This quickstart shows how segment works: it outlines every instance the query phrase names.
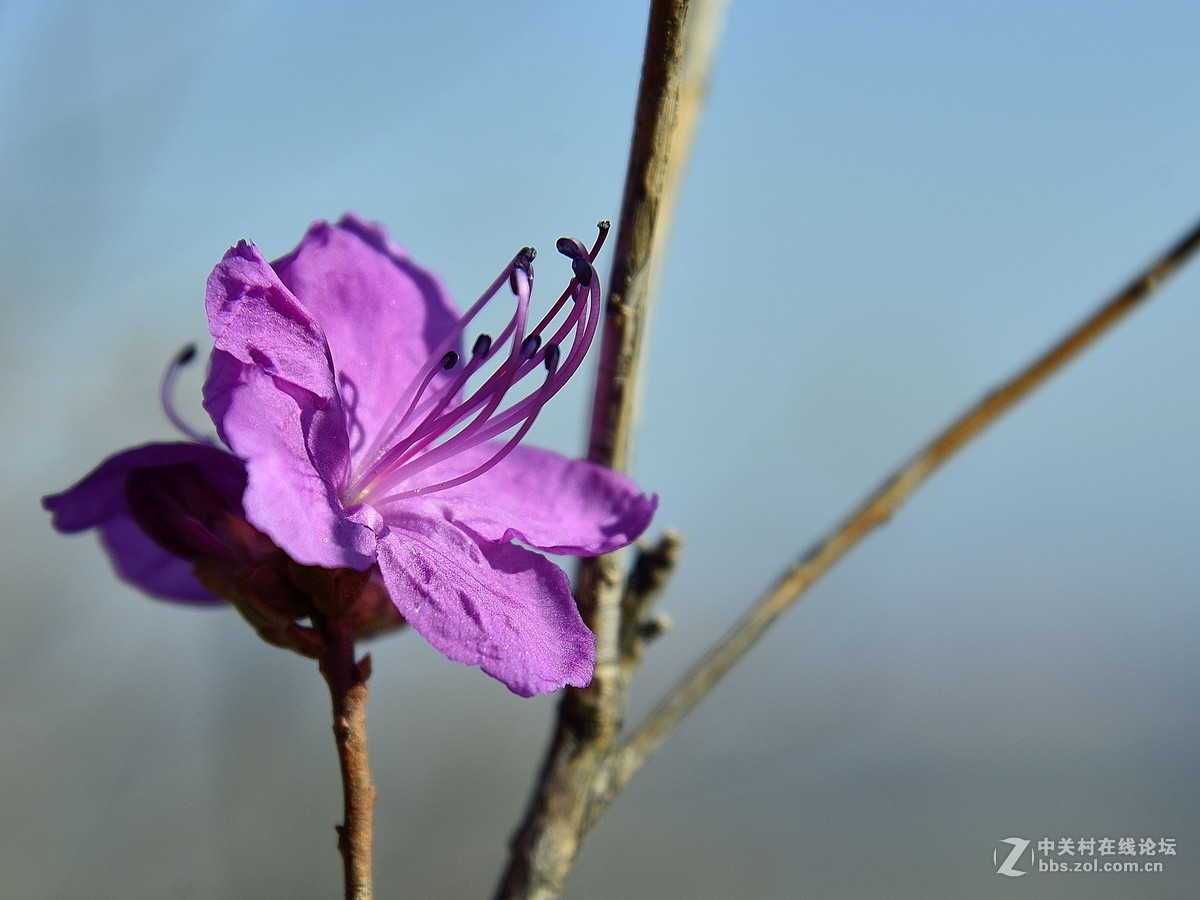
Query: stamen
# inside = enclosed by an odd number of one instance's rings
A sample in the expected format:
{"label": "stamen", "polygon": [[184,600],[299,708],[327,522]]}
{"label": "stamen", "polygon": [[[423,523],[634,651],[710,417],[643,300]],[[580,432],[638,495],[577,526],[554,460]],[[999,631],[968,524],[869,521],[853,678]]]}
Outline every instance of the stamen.
{"label": "stamen", "polygon": [[175,410],[172,398],[175,381],[180,370],[195,358],[197,350],[195,343],[190,343],[177,352],[168,365],[163,375],[160,386],[160,398],[165,415],[174,427],[191,440],[201,443],[212,443],[211,438],[201,434],[189,426]]}
{"label": "stamen", "polygon": [[[518,287],[518,305],[513,317],[503,330],[497,342],[502,343],[513,335],[513,346],[508,359],[478,388],[447,416],[429,426],[443,434],[461,423],[487,400],[485,411],[476,420],[486,419],[496,409],[511,385],[528,371],[519,369],[522,358],[521,350],[524,346],[524,341],[518,342],[518,336],[524,332],[531,293],[531,285],[523,268],[514,262],[513,276]],[[517,262],[528,262],[536,252],[531,248],[525,248],[516,258]],[[490,339],[485,352],[489,352],[492,345]]]}
{"label": "stamen", "polygon": [[[600,295],[598,283],[594,283],[586,292],[580,291],[574,312],[557,332],[550,344],[559,345],[568,332],[573,329],[575,334],[565,361],[555,374],[549,392],[541,402],[546,402],[570,379],[581,364],[594,337],[600,317]],[[533,399],[532,395],[519,401],[491,422],[476,436],[478,440],[488,440],[508,430],[526,414]],[[583,304],[579,302],[585,294],[590,302]],[[525,367],[518,375],[522,376],[530,370]],[[582,314],[586,311],[586,319]]]}
{"label": "stamen", "polygon": [[[468,472],[443,481],[406,490],[382,498],[379,503],[387,503],[413,496],[422,496],[454,487],[474,479],[491,469],[501,461],[515,449],[531,428],[538,414],[554,391],[547,392],[547,388],[551,385],[553,372],[552,358],[557,364],[558,348],[552,344],[546,347],[547,370],[549,374],[536,394],[539,400],[517,430],[503,445],[483,463]],[[454,452],[462,452],[460,448]]]}
{"label": "stamen", "polygon": [[[500,404],[514,379],[513,355],[477,389],[450,411],[444,413],[451,399],[456,397],[470,375],[475,372],[490,353],[493,343],[489,335],[482,334],[476,339],[470,364],[438,403],[403,441],[385,455],[373,469],[374,476],[362,493],[384,490],[407,479],[412,474],[431,465],[434,460],[431,454],[441,451],[444,456],[455,439],[489,418]],[[482,410],[456,434],[437,447],[426,451],[433,442],[459,426],[481,406]],[[504,333],[524,327],[524,315],[520,309]]]}
{"label": "stamen", "polygon": [[560,237],[556,242],[556,249],[563,255],[573,260],[578,258],[585,253],[577,240],[567,237]]}
{"label": "stamen", "polygon": [[[573,310],[550,338],[550,342],[561,346],[572,329],[577,333],[568,356],[569,360],[579,358],[569,371],[573,373],[589,347],[599,319],[599,290],[598,285],[585,290],[569,287],[567,292],[555,305],[556,311],[569,295],[576,302]],[[540,331],[548,320],[543,320],[535,331]],[[595,302],[584,302],[584,296]],[[576,353],[577,346],[581,351]]]}
{"label": "stamen", "polygon": [[[438,426],[438,418],[454,398],[459,394],[466,382],[482,363],[490,349],[490,336],[482,334],[475,340],[475,349],[468,363],[453,380],[442,388],[431,408],[427,409],[407,434],[378,458],[355,483],[362,486],[353,490],[360,499],[384,482],[410,458],[442,433]],[[397,431],[409,421],[412,411],[411,407],[395,429]],[[422,392],[429,381],[428,377],[422,387]]]}
{"label": "stamen", "polygon": [[532,247],[525,247],[518,253],[513,262],[513,270],[509,276],[510,287],[514,295],[520,296],[516,273],[518,269],[524,271],[528,279],[532,283],[534,276],[532,263],[536,256],[536,249]]}
{"label": "stamen", "polygon": [[590,286],[594,275],[594,270],[590,261],[584,257],[579,257],[572,260],[572,268],[575,276],[584,287]]}
{"label": "stamen", "polygon": [[[554,341],[546,346],[545,352],[553,368],[542,387],[513,404],[500,414],[490,418],[482,415],[461,431],[420,457],[412,459],[386,480],[390,484],[399,484],[421,471],[470,447],[493,439],[535,416],[569,379],[578,368],[587,352],[599,321],[599,288],[597,284],[586,294],[591,303],[577,304],[573,313],[559,330]],[[559,341],[573,328],[576,335],[565,364],[559,369]],[[525,376],[537,362],[530,360],[515,374],[517,380]],[[496,397],[492,397],[491,409],[496,407]],[[580,290],[577,301],[585,295]],[[583,317],[583,305],[588,315]]]}
{"label": "stamen", "polygon": [[[562,237],[556,243],[556,249],[562,254],[572,260],[572,269],[575,277],[583,287],[587,287],[591,284],[594,274],[591,264],[593,257],[584,247],[581,242],[574,238]],[[607,229],[601,228],[598,242],[603,240]]]}
{"label": "stamen", "polygon": [[[373,466],[379,462],[387,446],[398,437],[399,432],[408,416],[412,414],[420,395],[427,387],[429,382],[426,370],[422,369],[414,377],[387,418],[381,425],[379,433],[369,449],[361,458]],[[518,263],[528,266],[531,273],[531,263],[536,254],[534,248],[523,248],[447,334],[431,354],[430,359],[442,359],[447,351],[456,347],[468,325],[509,279]]]}
{"label": "stamen", "polygon": [[[429,402],[429,398],[425,398],[425,392],[439,371],[449,371],[457,365],[459,357],[456,351],[451,350],[444,353],[436,366],[427,363],[422,372],[418,372],[418,376],[423,375],[418,383],[416,379],[412,382],[402,398],[402,400],[411,394],[411,398],[403,413],[390,428],[381,432],[381,436],[375,440],[372,448],[373,452],[387,441],[392,440],[408,422],[422,402]],[[385,461],[380,459],[368,470],[368,474]],[[465,376],[460,375],[456,382],[465,381]],[[393,409],[392,417],[395,417],[399,404]]]}
{"label": "stamen", "polygon": [[[490,287],[445,337],[410,385],[369,454],[360,458],[366,465],[351,482],[347,499],[383,504],[460,485],[491,469],[520,443],[542,409],[581,365],[598,327],[601,312],[599,283],[592,263],[608,232],[608,222],[602,222],[591,250],[575,239],[561,238],[556,248],[571,260],[574,277],[535,328],[525,332],[532,288],[534,249],[522,248]],[[476,337],[467,365],[458,368],[459,354],[451,346],[459,341],[470,323],[506,281],[517,298],[515,313],[496,339],[485,333]],[[454,476],[454,466],[442,466],[461,452],[508,434],[501,445],[493,446],[484,463]],[[540,365],[546,370],[540,384],[522,397],[501,408],[512,387]],[[496,346],[508,343],[509,349],[479,386],[463,397],[465,384],[493,359]],[[422,485],[419,474],[437,466],[450,478]],[[453,377],[432,387],[434,375],[457,368]],[[558,319],[568,299],[572,303],[564,318]]]}

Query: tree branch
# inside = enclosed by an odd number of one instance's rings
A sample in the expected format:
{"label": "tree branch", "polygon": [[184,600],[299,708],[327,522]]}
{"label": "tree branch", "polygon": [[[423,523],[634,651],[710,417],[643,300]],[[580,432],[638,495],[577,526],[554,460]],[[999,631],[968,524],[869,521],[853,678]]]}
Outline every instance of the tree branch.
{"label": "tree branch", "polygon": [[[634,423],[643,339],[650,300],[660,274],[670,224],[707,85],[724,0],[652,0],[634,129],[603,331],[588,451],[589,460],[620,470],[627,467]],[[627,704],[629,676],[641,652],[621,652],[623,572],[620,557],[611,555],[582,561],[576,594],[582,615],[597,637],[597,662],[591,685],[585,689],[568,688],[560,705],[556,730],[525,820],[513,842],[510,863],[495,896],[500,900],[558,897],[591,821],[596,774],[602,772]],[[678,540],[669,536],[670,548],[658,547],[661,563],[650,581],[659,580],[674,558]],[[643,616],[647,602],[629,600]]]}
{"label": "tree branch", "polygon": [[745,655],[766,629],[839,559],[872,530],[886,522],[903,502],[937,469],[968,442],[1043,383],[1129,314],[1200,248],[1200,222],[1179,241],[1148,266],[1120,292],[1026,368],[982,398],[883,483],[842,524],[804,554],[730,632],[692,669],[636,730],[614,751],[606,781],[609,799],[631,779],[663,742],[664,738],[733,665]]}

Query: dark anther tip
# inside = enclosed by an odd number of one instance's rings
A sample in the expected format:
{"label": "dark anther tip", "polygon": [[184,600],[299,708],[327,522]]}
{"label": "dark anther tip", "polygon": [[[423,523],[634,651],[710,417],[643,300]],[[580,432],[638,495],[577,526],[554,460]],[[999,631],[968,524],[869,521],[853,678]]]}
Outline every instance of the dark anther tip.
{"label": "dark anther tip", "polygon": [[576,278],[577,278],[582,286],[586,287],[590,286],[593,278],[594,270],[589,260],[585,257],[578,257],[572,260],[572,268]]}
{"label": "dark anther tip", "polygon": [[177,365],[185,365],[195,358],[197,351],[197,345],[194,343],[189,343],[178,352],[175,359]]}
{"label": "dark anther tip", "polygon": [[581,257],[582,252],[577,242],[571,238],[565,237],[560,237],[556,243],[556,248],[558,252],[574,260]]}
{"label": "dark anther tip", "polygon": [[560,355],[560,350],[558,344],[551,343],[546,346],[544,360],[545,366],[548,372],[554,372],[558,366]]}
{"label": "dark anther tip", "polygon": [[536,258],[536,249],[532,247],[524,247],[516,256],[513,263],[513,270],[509,276],[509,283],[514,296],[519,293],[517,285],[516,274],[517,269],[523,271],[532,283],[534,276],[532,261]]}
{"label": "dark anther tip", "polygon": [[472,352],[473,356],[480,358],[485,358],[490,352],[492,341],[491,336],[485,333],[481,333],[476,339]]}
{"label": "dark anther tip", "polygon": [[602,232],[606,232],[610,230],[611,226],[611,220],[601,220],[597,225],[598,230]]}
{"label": "dark anther tip", "polygon": [[541,338],[540,334],[535,333],[527,336],[522,343],[521,348],[522,359],[531,359],[537,352],[541,344]]}
{"label": "dark anther tip", "polygon": [[458,363],[458,353],[452,350],[446,352],[443,356],[440,364],[442,369],[447,370],[451,369]]}

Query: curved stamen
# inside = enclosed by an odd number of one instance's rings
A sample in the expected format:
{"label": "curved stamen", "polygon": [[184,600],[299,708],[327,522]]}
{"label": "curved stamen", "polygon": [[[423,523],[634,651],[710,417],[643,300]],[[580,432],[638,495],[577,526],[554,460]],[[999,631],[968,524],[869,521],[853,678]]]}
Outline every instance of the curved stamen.
{"label": "curved stamen", "polygon": [[[428,387],[428,382],[424,380],[429,373],[436,374],[437,364],[433,361],[442,359],[447,351],[457,350],[461,338],[470,323],[498,292],[516,269],[525,270],[532,281],[532,263],[536,256],[536,250],[531,247],[524,247],[518,252],[504,269],[431,352],[428,362],[414,377],[387,418],[381,424],[378,435],[362,458],[368,466],[376,467],[386,448],[398,437],[406,419],[411,413],[422,391]],[[507,329],[501,334],[500,341],[506,340]]]}
{"label": "curved stamen", "polygon": [[430,425],[442,434],[459,424],[487,399],[488,414],[496,408],[511,385],[523,375],[518,370],[526,354],[526,343],[533,335],[522,337],[527,319],[532,285],[523,269],[515,268],[512,273],[513,285],[517,289],[518,305],[513,317],[501,332],[500,344],[511,335],[513,339],[508,357],[488,378],[485,382],[455,408],[450,415]]}
{"label": "curved stamen", "polygon": [[[382,504],[413,496],[421,496],[458,486],[476,478],[492,468],[513,451],[528,432],[550,395],[548,395],[535,405],[518,430],[493,454],[482,464],[467,472],[444,481],[384,496],[378,503]],[[559,357],[558,345],[551,344],[546,347],[545,364],[548,374],[538,393],[545,393],[547,386],[551,383]]]}
{"label": "curved stamen", "polygon": [[[388,452],[375,469],[386,469],[372,484],[373,489],[402,480],[401,469],[422,449],[466,420],[480,405],[484,407],[463,430],[468,430],[492,415],[513,383],[524,354],[526,339],[522,337],[527,319],[532,286],[529,276],[529,267],[535,251],[526,247],[515,262],[509,279],[517,295],[518,303],[513,317],[501,332],[501,340],[510,335],[514,338],[508,357],[487,380],[454,408],[443,414],[451,398],[456,396],[466,377],[461,378],[453,391],[448,391],[440,402],[398,447],[400,453]],[[490,337],[482,334],[475,344],[473,360],[487,357],[493,344]]]}
{"label": "curved stamen", "polygon": [[160,399],[165,415],[174,427],[187,437],[196,442],[209,444],[213,443],[210,438],[201,434],[189,426],[175,410],[172,397],[176,379],[180,370],[195,358],[197,350],[195,343],[190,343],[177,352],[166,368],[160,383]]}
{"label": "curved stamen", "polygon": [[[582,304],[577,302],[572,315],[559,331],[562,335],[574,326],[575,336],[565,364],[559,368],[559,347],[557,341],[550,342],[541,354],[542,361],[551,373],[544,384],[494,417],[477,416],[472,423],[440,444],[389,473],[386,485],[398,485],[419,473],[469,448],[493,439],[535,417],[540,410],[564,385],[581,363],[589,347],[599,321],[599,286],[594,281],[592,288],[586,291],[580,290],[577,300],[585,296],[593,302]],[[515,378],[521,379],[538,364],[536,356],[522,364]],[[582,316],[586,307],[587,317]],[[524,433],[529,427],[522,426]]]}
{"label": "curved stamen", "polygon": [[[576,338],[568,355],[568,363],[562,372],[561,379],[564,384],[577,369],[590,346],[599,320],[600,306],[600,293],[598,284],[588,288],[586,292],[590,304],[579,304],[585,293],[573,280],[553,309],[558,310],[568,295],[573,295],[576,305],[572,312],[552,336],[550,342],[561,346],[570,330],[576,329]],[[580,316],[587,312],[587,324],[584,328],[585,338],[579,340],[579,328]],[[548,315],[532,333],[538,333],[548,321]],[[532,369],[532,365],[527,365],[518,377],[522,376]],[[597,249],[603,241],[603,236],[606,232],[602,230],[601,235],[596,244]]]}
{"label": "curved stamen", "polygon": [[412,396],[410,403],[391,430],[392,434],[399,432],[413,415],[421,401],[428,402],[425,393],[435,376],[440,372],[447,372],[453,369],[457,364],[459,357],[458,352],[449,349],[441,358],[436,366],[426,365],[426,372]]}
{"label": "curved stamen", "polygon": [[[540,336],[545,329],[556,317],[568,298],[578,301],[579,295],[576,289],[576,283],[571,281],[535,328],[531,331],[530,336]],[[573,239],[561,237],[555,246],[574,262],[582,251],[579,243]],[[599,223],[600,233],[591,251],[587,251],[588,259],[594,259],[603,243],[610,224],[604,221]],[[566,334],[574,324],[573,312],[567,320],[555,333],[551,342],[560,344]]]}
{"label": "curved stamen", "polygon": [[[594,336],[599,320],[599,288],[593,281],[594,289],[587,292],[592,302],[587,304],[587,318],[578,318],[574,324],[575,336],[565,361],[553,374],[544,395],[539,391],[536,396],[530,395],[514,404],[502,414],[496,417],[477,433],[472,435],[474,444],[496,437],[515,425],[527,414],[531,405],[536,402],[545,403],[561,389],[580,366]],[[548,345],[558,347],[557,339]]]}
{"label": "curved stamen", "polygon": [[[380,504],[458,486],[484,473],[505,458],[524,438],[541,410],[580,366],[599,326],[600,290],[593,263],[605,239],[609,223],[601,222],[597,238],[590,249],[572,237],[559,239],[556,247],[571,260],[574,278],[534,328],[525,333],[532,290],[534,250],[524,247],[443,340],[407,388],[368,455],[366,470],[351,482],[350,496]],[[433,386],[437,374],[457,368],[457,355],[450,347],[459,345],[464,329],[507,280],[517,299],[516,309],[495,343],[484,334],[477,340],[469,361],[450,379]],[[414,483],[414,477],[465,451],[511,432],[504,442],[487,455],[484,462],[456,475],[443,469],[448,478],[428,484]],[[466,382],[480,370],[496,345],[509,342],[508,353],[476,389],[462,397]],[[501,408],[511,388],[542,364],[548,373],[535,389]],[[554,325],[569,298],[573,303],[563,320]],[[564,355],[561,346],[567,338],[571,342]]]}
{"label": "curved stamen", "polygon": [[[372,480],[366,490],[376,492],[400,484],[414,474],[476,442],[462,437],[477,430],[491,418],[516,380],[522,376],[521,364],[529,358],[530,337],[522,337],[528,316],[531,287],[526,269],[516,268],[512,273],[512,284],[517,290],[517,310],[504,332],[513,336],[508,358],[484,383],[456,407],[441,415],[446,403],[440,404],[403,443],[403,454],[388,454],[387,469]],[[473,419],[458,432],[434,448],[418,456],[418,452],[455,428],[473,414]]]}
{"label": "curved stamen", "polygon": [[[479,369],[490,353],[492,341],[488,334],[480,334],[474,343],[471,358],[450,383],[444,386],[439,394],[428,399],[434,404],[424,411],[420,420],[403,438],[381,455],[377,461],[356,481],[351,493],[361,498],[387,481],[389,475],[441,433],[436,426],[437,418],[460,392],[469,378]],[[443,364],[453,356],[452,367],[457,364],[457,353],[448,350],[442,357]]]}

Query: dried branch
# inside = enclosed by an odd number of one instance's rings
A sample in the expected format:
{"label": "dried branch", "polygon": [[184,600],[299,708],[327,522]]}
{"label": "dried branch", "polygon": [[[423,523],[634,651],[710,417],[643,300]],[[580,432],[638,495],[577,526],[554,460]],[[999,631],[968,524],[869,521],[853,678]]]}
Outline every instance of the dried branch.
{"label": "dried branch", "polygon": [[637,729],[614,752],[608,777],[609,798],[614,795],[633,777],[682,718],[753,645],[769,626],[858,541],[891,517],[900,505],[945,461],[1114,326],[1143,301],[1200,248],[1200,222],[1097,311],[1031,364],[980,400],[929,443],[860,505],[842,524],[803,555],[733,629],[691,670]]}
{"label": "dried branch", "polygon": [[[633,137],[603,331],[588,453],[589,460],[621,470],[627,466],[634,422],[643,338],[650,300],[661,270],[668,232],[706,87],[724,0],[652,0]],[[652,629],[634,640],[626,629],[622,646],[622,566],[619,556],[610,555],[582,562],[576,595],[584,618],[597,637],[597,661],[592,683],[587,689],[568,689],[561,703],[555,732],[525,820],[514,840],[510,862],[496,895],[499,900],[558,897],[593,817],[597,775],[603,773],[627,704],[629,676]],[[658,548],[643,555],[646,588],[626,601],[626,608],[637,610],[635,625],[643,621],[650,601],[676,554],[679,540],[669,535]]]}

